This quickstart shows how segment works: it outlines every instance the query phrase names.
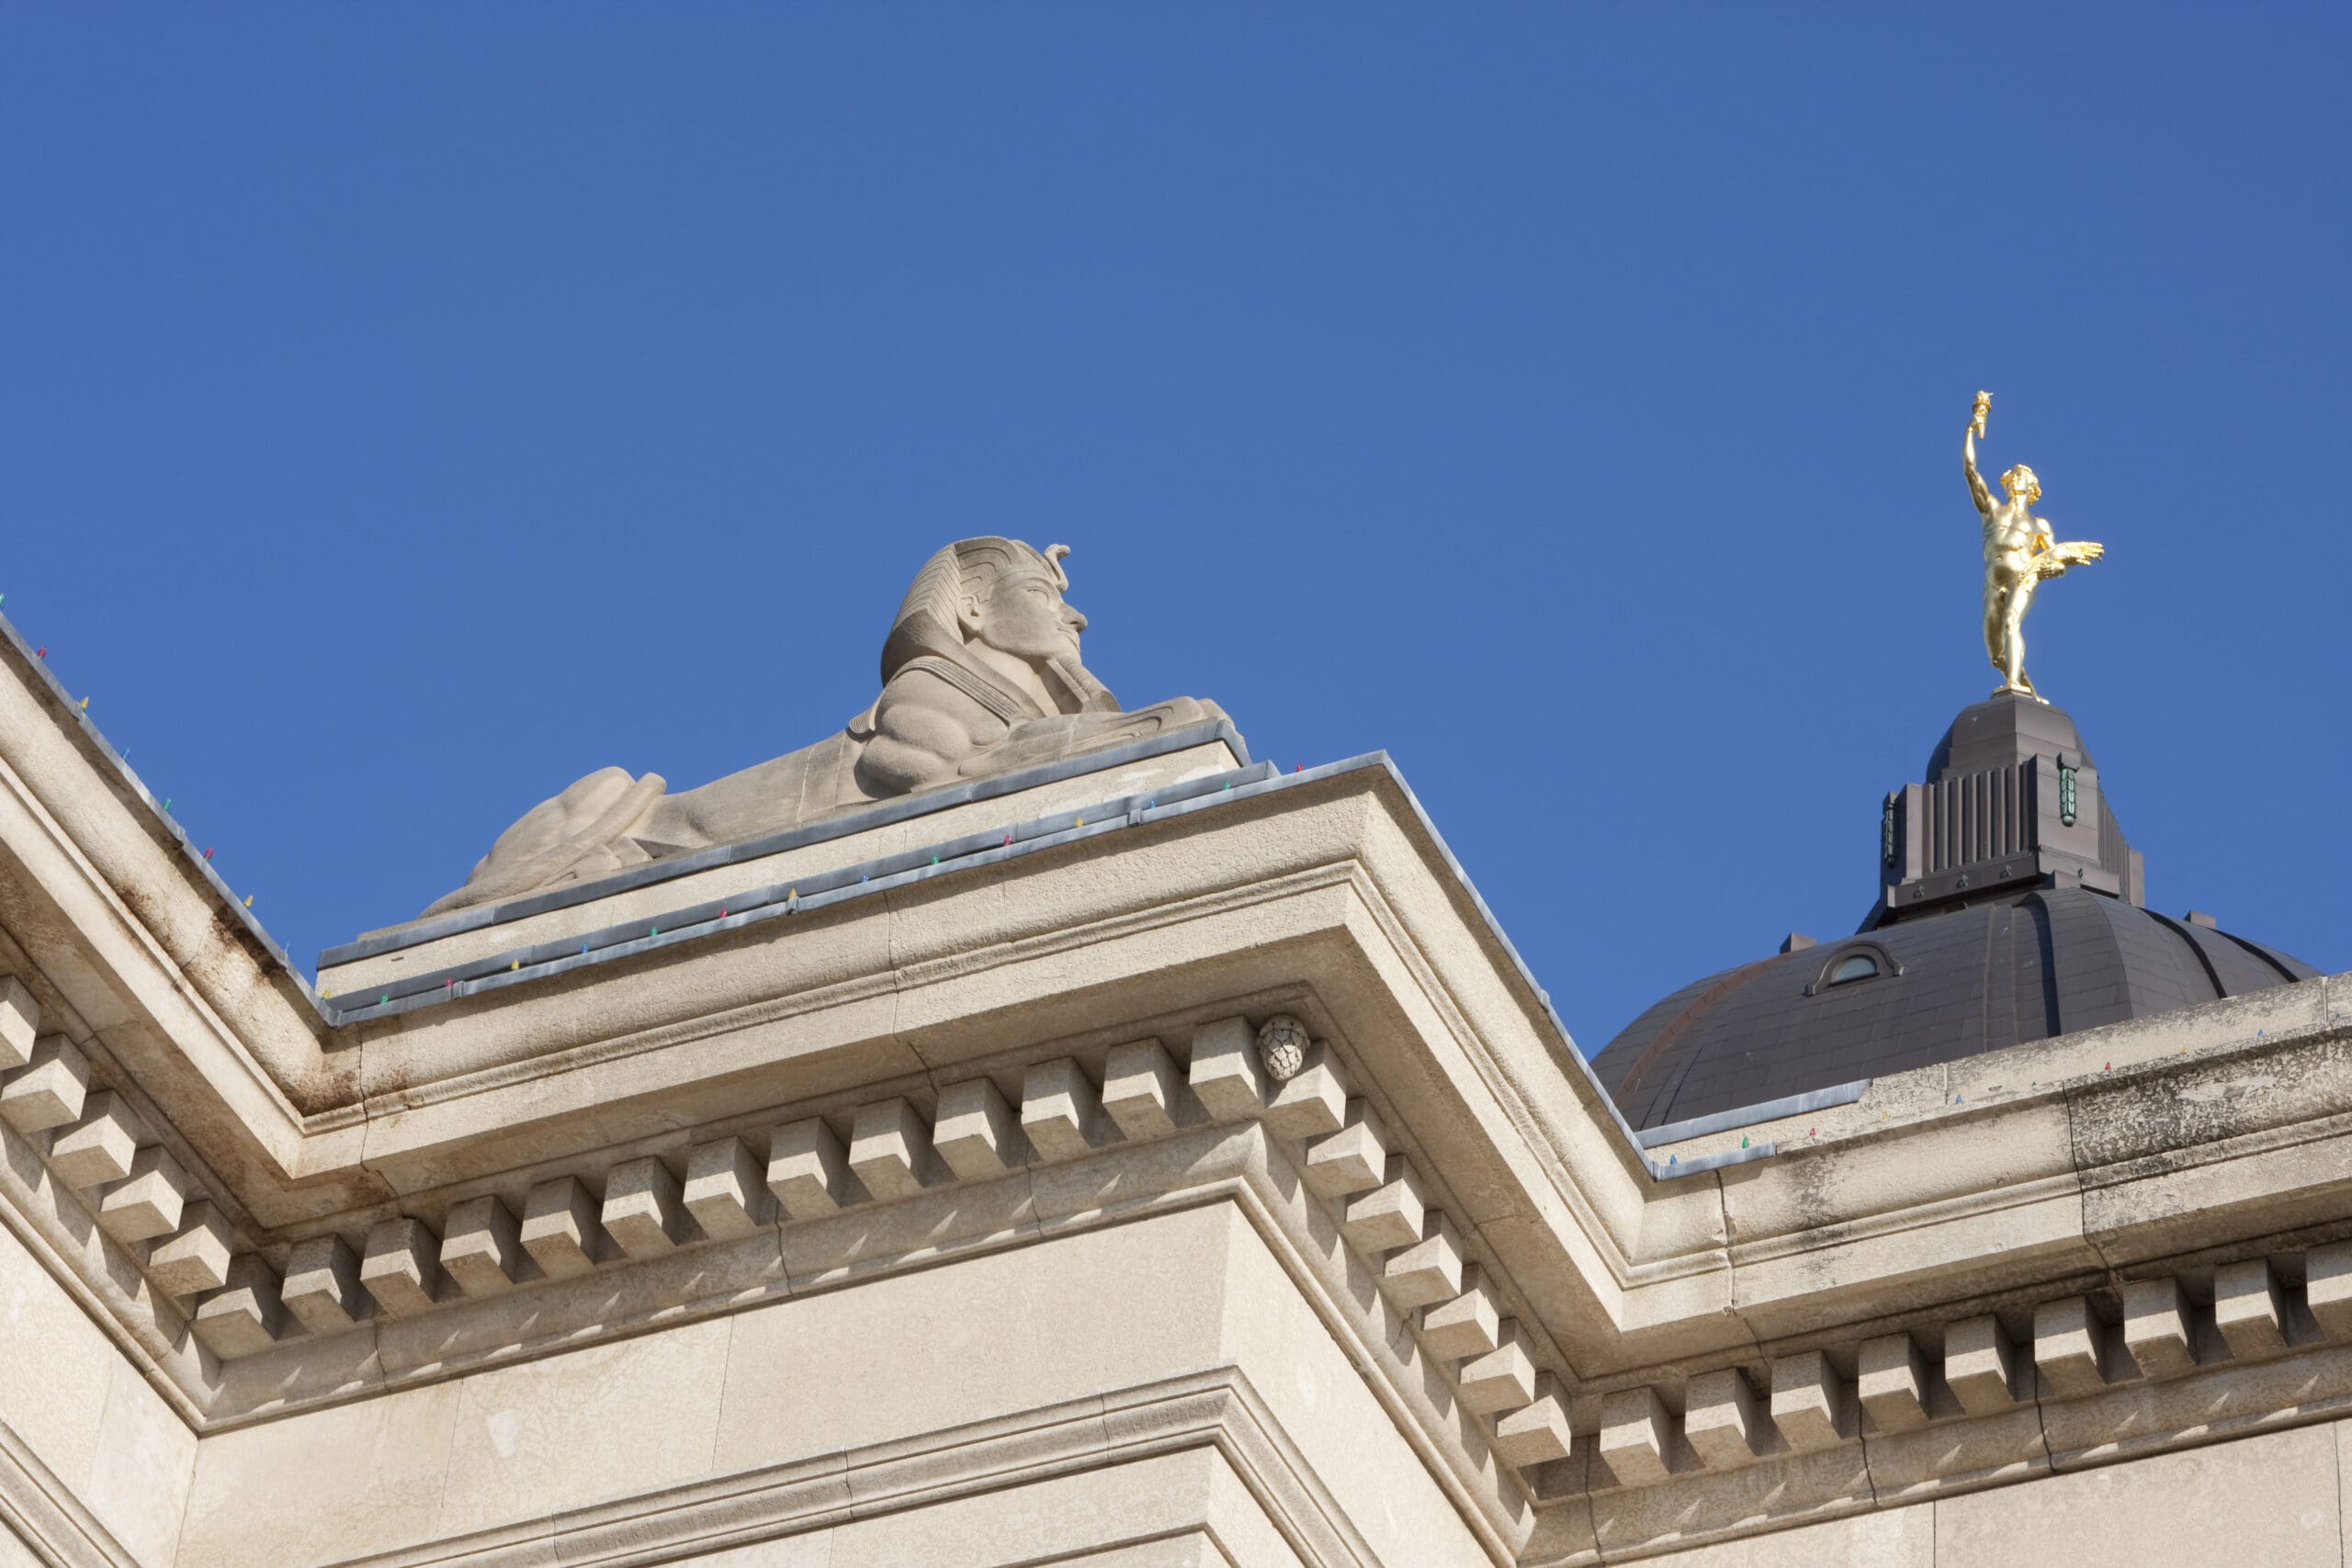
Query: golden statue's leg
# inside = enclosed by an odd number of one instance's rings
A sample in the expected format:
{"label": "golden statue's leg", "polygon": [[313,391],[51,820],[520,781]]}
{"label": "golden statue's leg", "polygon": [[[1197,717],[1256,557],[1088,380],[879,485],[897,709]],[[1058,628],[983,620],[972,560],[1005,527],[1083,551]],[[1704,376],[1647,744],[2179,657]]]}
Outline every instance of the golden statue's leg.
{"label": "golden statue's leg", "polygon": [[2036,694],[2025,672],[2025,641],[2022,631],[2022,623],[2030,606],[2038,578],[2030,577],[2011,586],[2006,597],[2002,617],[2003,670],[2007,679],[2007,689],[2031,695]]}

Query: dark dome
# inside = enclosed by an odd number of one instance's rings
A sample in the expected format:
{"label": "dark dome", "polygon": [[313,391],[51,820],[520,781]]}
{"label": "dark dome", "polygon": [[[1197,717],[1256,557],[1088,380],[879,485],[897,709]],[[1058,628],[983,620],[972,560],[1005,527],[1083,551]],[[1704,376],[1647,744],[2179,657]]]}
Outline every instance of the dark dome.
{"label": "dark dome", "polygon": [[1881,807],[1881,896],[1854,938],[1815,945],[1795,937],[1781,953],[1695,981],[1649,1008],[1592,1060],[1594,1070],[1634,1127],[1647,1129],[2317,976],[2308,964],[2220,930],[2199,914],[2176,920],[2143,908],[2142,858],[2126,841],[2069,717],[2034,700],[1999,696],[1962,710],[1930,758],[1927,782],[1888,794]]}
{"label": "dark dome", "polygon": [[[1691,983],[1650,1008],[1594,1059],[1593,1067],[1631,1124],[1641,1130],[2316,976],[2316,971],[2290,957],[2190,920],[2175,920],[2095,891],[2055,888],[1891,925],[1846,941],[1804,947]],[[1832,985],[1838,967],[1866,954],[1878,973]]]}

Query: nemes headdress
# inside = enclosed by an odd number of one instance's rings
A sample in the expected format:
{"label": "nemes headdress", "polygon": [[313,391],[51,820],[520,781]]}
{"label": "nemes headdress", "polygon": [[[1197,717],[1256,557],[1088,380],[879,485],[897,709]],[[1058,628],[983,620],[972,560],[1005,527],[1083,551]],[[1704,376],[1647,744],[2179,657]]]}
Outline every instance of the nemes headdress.
{"label": "nemes headdress", "polygon": [[959,604],[964,596],[984,596],[999,577],[1020,570],[1041,571],[1060,592],[1068,590],[1069,577],[1060,561],[1071,552],[1068,545],[1053,544],[1041,552],[1023,542],[999,536],[983,536],[956,542],[939,550],[922,566],[900,605],[881,657],[880,675],[885,684],[910,660],[925,653],[959,654],[964,640],[956,628]]}

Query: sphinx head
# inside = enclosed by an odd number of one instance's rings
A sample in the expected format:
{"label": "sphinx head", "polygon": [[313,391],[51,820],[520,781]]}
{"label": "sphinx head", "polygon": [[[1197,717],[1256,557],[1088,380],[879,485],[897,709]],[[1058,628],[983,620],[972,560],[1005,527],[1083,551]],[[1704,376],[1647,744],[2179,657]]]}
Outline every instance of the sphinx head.
{"label": "sphinx head", "polygon": [[2038,479],[2030,467],[2020,464],[2012,467],[2001,476],[2001,481],[2012,500],[2030,503],[2039,500],[2042,491]]}
{"label": "sphinx head", "polygon": [[1069,548],[1057,544],[1041,552],[1021,542],[994,536],[959,541],[937,552],[921,570],[901,606],[884,653],[882,674],[886,684],[900,665],[921,652],[944,652],[949,644],[978,645],[1042,668],[1052,662],[1080,663],[1080,636],[1088,619],[1064,599],[1069,579],[1060,563]]}
{"label": "sphinx head", "polygon": [[[974,547],[958,545],[961,587],[956,599],[956,625],[964,638],[1039,664],[1057,659],[1077,660],[1087,618],[1063,598],[1069,581],[1060,562],[1069,547],[1052,546],[1042,555],[1020,544],[1004,550]],[[975,547],[1012,543],[1008,541],[983,540],[968,542]]]}

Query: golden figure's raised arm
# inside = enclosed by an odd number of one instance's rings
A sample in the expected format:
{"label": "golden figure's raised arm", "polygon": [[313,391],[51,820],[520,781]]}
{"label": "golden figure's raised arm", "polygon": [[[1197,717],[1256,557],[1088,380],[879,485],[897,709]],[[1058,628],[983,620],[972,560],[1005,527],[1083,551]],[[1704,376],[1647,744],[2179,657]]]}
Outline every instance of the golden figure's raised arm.
{"label": "golden figure's raised arm", "polygon": [[1990,392],[1980,391],[1976,396],[1970,423],[1963,434],[1963,469],[1973,500],[1980,513],[1989,517],[1994,510],[1994,500],[1976,466],[1974,440],[1984,433],[1991,398]]}

